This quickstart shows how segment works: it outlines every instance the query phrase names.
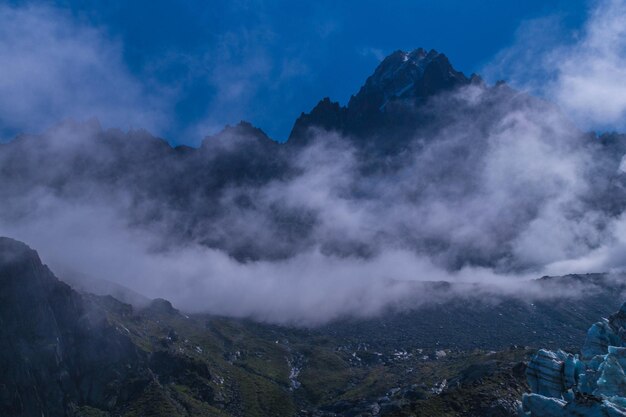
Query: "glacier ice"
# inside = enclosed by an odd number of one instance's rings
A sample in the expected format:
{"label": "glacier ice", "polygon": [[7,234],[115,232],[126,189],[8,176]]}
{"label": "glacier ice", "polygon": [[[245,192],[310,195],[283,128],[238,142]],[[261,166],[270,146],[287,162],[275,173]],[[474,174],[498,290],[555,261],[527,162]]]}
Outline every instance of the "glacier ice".
{"label": "glacier ice", "polygon": [[580,354],[572,354],[560,350],[555,352],[541,349],[531,360],[527,369],[527,377],[532,393],[523,395],[521,415],[528,417],[626,417],[626,302],[619,311],[591,326]]}

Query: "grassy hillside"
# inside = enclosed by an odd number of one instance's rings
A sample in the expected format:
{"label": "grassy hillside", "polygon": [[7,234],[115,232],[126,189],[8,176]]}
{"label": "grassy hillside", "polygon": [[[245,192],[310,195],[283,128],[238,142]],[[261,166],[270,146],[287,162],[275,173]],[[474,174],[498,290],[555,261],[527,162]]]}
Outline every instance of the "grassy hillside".
{"label": "grassy hillside", "polygon": [[[313,329],[283,327],[250,321],[203,315],[188,316],[176,310],[166,300],[156,300],[139,312],[112,298],[85,295],[93,305],[105,310],[109,321],[147,355],[154,378],[141,395],[121,402],[107,415],[134,416],[410,416],[504,416],[515,415],[518,400],[526,389],[524,363],[536,347],[558,344],[580,345],[589,322],[615,309],[621,291],[607,290],[592,295],[581,303],[547,302],[524,305],[521,301],[503,301],[493,304],[453,304],[388,315],[375,320],[345,321]],[[80,408],[76,415],[84,416],[99,415],[96,409]],[[526,343],[505,347],[512,340]]]}

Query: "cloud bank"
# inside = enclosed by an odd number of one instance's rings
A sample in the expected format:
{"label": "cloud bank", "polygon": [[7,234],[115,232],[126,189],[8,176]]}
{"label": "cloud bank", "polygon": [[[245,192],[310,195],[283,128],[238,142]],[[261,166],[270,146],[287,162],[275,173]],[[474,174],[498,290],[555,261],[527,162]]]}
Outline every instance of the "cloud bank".
{"label": "cloud bank", "polygon": [[[617,123],[623,110],[620,97],[597,95],[619,70],[623,32],[619,19],[597,29],[602,18],[620,15],[624,2],[599,2],[579,40],[542,54],[541,64],[554,64],[546,89],[565,111],[503,85],[491,87],[475,84],[432,98],[425,106],[411,110],[430,122],[411,132],[396,153],[376,153],[335,132],[316,130],[309,144],[277,144],[248,127],[231,128],[219,136],[207,138],[199,150],[173,149],[144,131],[103,129],[95,122],[62,124],[39,135],[25,136],[0,147],[0,234],[23,240],[35,248],[59,276],[84,276],[116,282],[151,297],[167,297],[183,310],[242,316],[283,323],[318,324],[343,316],[372,316],[393,307],[413,307],[448,296],[496,295],[546,296],[523,282],[540,275],[622,270],[626,264],[624,174],[622,158],[626,152],[622,136],[600,137],[585,134],[566,115],[586,114],[584,122]],[[141,112],[148,97],[120,62],[120,46],[112,46],[97,29],[73,25],[44,8],[2,8],[0,20],[16,26],[0,33],[0,64],[18,54],[24,57],[8,67],[9,82],[0,81],[0,97],[19,97],[15,107],[0,99],[0,121],[13,130],[35,121],[44,125],[66,115],[45,109],[63,109],[79,119],[94,111],[110,124],[124,127],[139,120],[151,129],[163,122],[156,116],[168,107],[156,98],[157,111]],[[431,290],[430,282],[481,283],[471,291],[447,294]],[[26,24],[42,26],[38,35],[23,33]],[[499,55],[499,65],[514,55],[515,47]],[[223,97],[237,97],[237,82]],[[38,73],[43,64],[49,67],[45,74]]]}

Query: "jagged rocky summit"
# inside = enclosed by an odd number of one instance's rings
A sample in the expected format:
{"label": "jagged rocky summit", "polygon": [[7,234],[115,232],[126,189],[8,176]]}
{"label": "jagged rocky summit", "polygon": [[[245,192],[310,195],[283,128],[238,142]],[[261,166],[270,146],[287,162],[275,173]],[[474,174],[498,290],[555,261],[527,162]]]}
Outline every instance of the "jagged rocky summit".
{"label": "jagged rocky summit", "polygon": [[[289,138],[289,143],[306,143],[315,130],[310,128],[315,128],[338,132],[345,136],[356,139],[355,144],[359,146],[372,146],[378,150],[393,143],[398,147],[400,142],[418,127],[429,123],[428,117],[421,108],[431,97],[472,84],[482,84],[482,80],[476,74],[468,77],[454,68],[445,55],[435,50],[426,51],[422,47],[409,52],[399,50],[386,57],[356,94],[352,96],[345,107],[327,98],[322,99],[310,113],[302,113],[295,123]],[[377,140],[380,135],[384,136],[384,140]]]}
{"label": "jagged rocky summit", "polygon": [[522,415],[532,417],[567,417],[571,416],[586,417],[626,417],[626,302],[619,311],[609,317],[591,326],[580,355],[568,353],[560,350],[555,352],[541,349],[532,359],[527,370],[528,380],[532,393],[524,395],[522,403]]}

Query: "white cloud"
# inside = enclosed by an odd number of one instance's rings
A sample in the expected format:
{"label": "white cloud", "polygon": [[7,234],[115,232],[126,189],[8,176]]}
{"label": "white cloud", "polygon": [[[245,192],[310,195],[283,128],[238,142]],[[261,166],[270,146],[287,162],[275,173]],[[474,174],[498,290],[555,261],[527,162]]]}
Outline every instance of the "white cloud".
{"label": "white cloud", "polygon": [[626,127],[626,0],[604,0],[599,2],[586,23],[580,39],[573,45],[557,49],[550,57],[550,61],[557,69],[557,78],[555,84],[551,86],[551,94],[560,105],[576,119],[587,125],[615,126]]}
{"label": "white cloud", "polygon": [[122,59],[122,45],[109,39],[102,30],[76,23],[70,15],[49,7],[32,5],[20,7],[0,5],[0,129],[6,132],[38,132],[63,119],[72,118],[81,120],[97,117],[105,126],[147,128],[159,132],[166,120],[163,116],[165,104],[163,98],[144,90],[142,85],[128,70]]}
{"label": "white cloud", "polygon": [[549,16],[526,22],[519,28],[515,43],[498,54],[495,60],[484,69],[485,76],[492,81],[501,78],[511,82],[516,87],[528,90],[534,94],[543,96],[556,103],[580,126],[587,129],[617,129],[626,128],[626,0],[599,0],[593,2],[586,20],[580,31],[567,30],[562,23],[562,16]]}

